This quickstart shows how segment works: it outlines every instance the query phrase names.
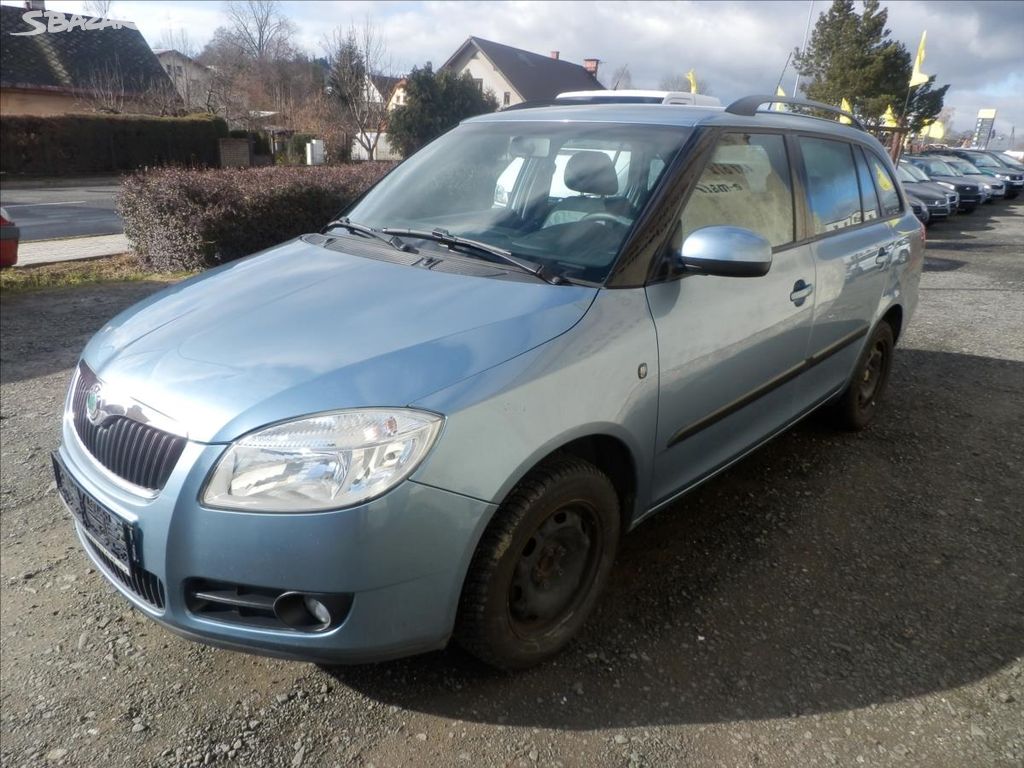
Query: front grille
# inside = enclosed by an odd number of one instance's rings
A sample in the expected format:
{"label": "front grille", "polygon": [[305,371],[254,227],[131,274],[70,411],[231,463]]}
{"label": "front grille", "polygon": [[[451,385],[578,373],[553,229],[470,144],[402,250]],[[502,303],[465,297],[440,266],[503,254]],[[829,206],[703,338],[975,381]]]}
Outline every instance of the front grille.
{"label": "front grille", "polygon": [[90,553],[105,566],[106,571],[137,597],[156,609],[163,610],[165,605],[165,592],[163,584],[157,576],[133,564],[129,568],[128,574],[123,570],[124,566],[120,563],[116,563],[107,556],[85,536],[86,545]]}
{"label": "front grille", "polygon": [[125,416],[109,416],[98,426],[87,419],[86,402],[90,389],[99,382],[94,373],[83,363],[80,367],[72,399],[72,414],[75,431],[89,453],[103,466],[117,476],[137,486],[154,491],[162,489],[166,483],[187,442],[186,438],[165,432]]}

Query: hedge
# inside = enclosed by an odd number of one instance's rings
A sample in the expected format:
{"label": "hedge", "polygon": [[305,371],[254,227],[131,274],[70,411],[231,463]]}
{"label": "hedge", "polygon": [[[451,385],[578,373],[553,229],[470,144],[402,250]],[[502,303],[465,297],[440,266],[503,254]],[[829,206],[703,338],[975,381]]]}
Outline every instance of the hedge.
{"label": "hedge", "polygon": [[193,270],[218,265],[321,228],[342,209],[391,169],[391,163],[365,163],[343,166],[295,167],[274,166],[262,168],[198,170],[158,169],[126,176],[116,203],[131,249],[142,267],[159,271]]}
{"label": "hedge", "polygon": [[49,117],[20,115],[4,116],[0,124],[0,170],[13,175],[55,176],[129,171],[148,166],[178,165],[215,167],[219,164],[217,139],[228,136],[227,126],[223,119],[204,116],[176,117],[161,117],[130,115],[69,114]]}

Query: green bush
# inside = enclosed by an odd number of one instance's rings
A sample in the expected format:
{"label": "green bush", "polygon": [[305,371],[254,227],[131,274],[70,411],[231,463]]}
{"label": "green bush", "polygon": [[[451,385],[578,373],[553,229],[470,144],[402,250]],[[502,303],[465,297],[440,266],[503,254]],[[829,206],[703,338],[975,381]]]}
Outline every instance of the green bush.
{"label": "green bush", "polygon": [[123,115],[75,115],[46,116],[4,116],[0,124],[0,170],[13,175],[29,175],[52,176],[129,171],[145,167],[173,165],[194,166],[218,166],[218,139],[228,136],[227,124],[220,118],[194,116],[182,118]]}
{"label": "green bush", "polygon": [[391,169],[391,163],[365,163],[345,166],[293,167],[272,166],[263,168],[199,170],[159,169],[127,176],[115,205],[124,223],[124,230],[140,267],[158,271],[193,270],[224,263],[280,243],[303,233],[320,230],[329,220]]}

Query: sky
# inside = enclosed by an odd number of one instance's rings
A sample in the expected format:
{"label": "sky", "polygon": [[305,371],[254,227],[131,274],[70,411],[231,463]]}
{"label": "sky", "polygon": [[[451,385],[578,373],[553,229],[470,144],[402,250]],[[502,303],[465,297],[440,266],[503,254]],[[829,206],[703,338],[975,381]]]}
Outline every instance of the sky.
{"label": "sky", "polygon": [[[629,65],[634,88],[656,88],[664,76],[693,70],[724,103],[746,94],[773,92],[789,52],[803,41],[809,10],[815,19],[830,6],[829,0],[787,0],[764,2],[499,2],[495,0],[455,2],[391,2],[287,0],[279,4],[298,29],[299,43],[312,53],[322,54],[324,34],[370,18],[385,34],[397,74],[430,60],[438,68],[470,34],[543,54],[558,49],[562,58],[579,63],[588,56],[601,59],[601,72],[609,76],[621,64]],[[923,30],[928,31],[924,73],[936,75],[938,84],[951,83],[945,104],[955,109],[952,128],[972,130],[979,107],[997,108],[996,133],[1007,134],[1016,126],[1021,142],[1024,123],[1024,0],[891,0],[887,3],[891,36],[915,53]],[[157,47],[166,30],[185,30],[200,49],[224,20],[224,3],[219,0],[114,0],[110,17],[134,21],[152,46]],[[46,8],[79,13],[84,4],[75,0],[50,0]],[[782,80],[784,90],[791,94],[796,73],[789,66]]]}

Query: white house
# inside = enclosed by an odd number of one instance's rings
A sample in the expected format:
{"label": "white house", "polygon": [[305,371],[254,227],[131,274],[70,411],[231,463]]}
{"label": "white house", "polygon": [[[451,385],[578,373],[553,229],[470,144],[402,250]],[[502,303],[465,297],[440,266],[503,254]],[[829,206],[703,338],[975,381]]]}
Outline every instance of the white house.
{"label": "white house", "polygon": [[211,91],[212,73],[210,69],[188,56],[173,49],[155,49],[154,53],[173,83],[176,90],[187,108],[195,110],[207,109]]}
{"label": "white house", "polygon": [[548,57],[476,37],[469,37],[441,67],[461,73],[468,72],[484,92],[491,90],[498,100],[500,109],[527,101],[547,101],[566,91],[603,90],[603,86],[596,80],[599,62],[598,58],[587,58],[581,66],[561,59],[559,51],[552,51]]}

